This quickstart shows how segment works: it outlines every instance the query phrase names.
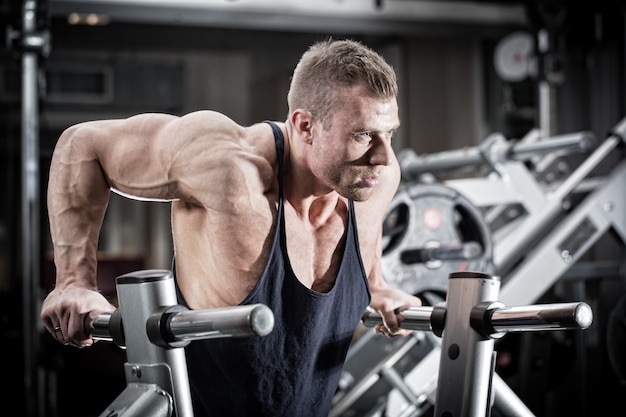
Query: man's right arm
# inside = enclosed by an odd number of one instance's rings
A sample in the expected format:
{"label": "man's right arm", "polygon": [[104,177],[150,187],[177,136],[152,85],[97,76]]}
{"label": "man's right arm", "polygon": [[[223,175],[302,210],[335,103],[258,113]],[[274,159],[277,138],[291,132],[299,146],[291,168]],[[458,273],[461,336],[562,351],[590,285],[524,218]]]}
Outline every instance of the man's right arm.
{"label": "man's right arm", "polygon": [[41,317],[48,330],[58,341],[79,346],[91,344],[91,340],[85,332],[84,325],[85,315],[92,311],[111,311],[114,307],[110,305],[102,295],[98,293],[96,273],[97,264],[96,255],[99,234],[109,198],[110,191],[97,157],[90,148],[92,140],[81,140],[80,136],[84,130],[89,130],[88,124],[67,129],[60,137],[52,157],[47,194],[48,215],[56,270],[56,282],[54,290],[47,296],[42,307]]}
{"label": "man's right arm", "polygon": [[134,162],[141,154],[145,159],[142,169],[151,164],[148,148],[155,146],[149,143],[164,126],[176,118],[166,115],[146,115],[125,120],[100,121],[84,123],[67,129],[59,138],[52,157],[47,194],[48,213],[56,273],[55,289],[45,298],[40,316],[49,331],[58,341],[78,346],[88,345],[93,342],[85,325],[86,318],[94,319],[98,313],[111,311],[115,309],[97,290],[97,251],[99,235],[112,187],[116,184],[112,176],[118,176],[127,169],[128,183],[145,183],[145,178],[133,178],[137,170],[129,172],[125,165]]}

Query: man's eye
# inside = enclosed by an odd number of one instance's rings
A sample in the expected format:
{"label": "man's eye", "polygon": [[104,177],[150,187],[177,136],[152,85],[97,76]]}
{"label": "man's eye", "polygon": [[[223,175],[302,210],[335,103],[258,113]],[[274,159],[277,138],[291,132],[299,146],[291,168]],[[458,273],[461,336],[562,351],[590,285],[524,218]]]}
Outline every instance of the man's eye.
{"label": "man's eye", "polygon": [[368,142],[372,140],[372,133],[370,132],[360,132],[355,135],[357,138],[358,139],[365,142]]}

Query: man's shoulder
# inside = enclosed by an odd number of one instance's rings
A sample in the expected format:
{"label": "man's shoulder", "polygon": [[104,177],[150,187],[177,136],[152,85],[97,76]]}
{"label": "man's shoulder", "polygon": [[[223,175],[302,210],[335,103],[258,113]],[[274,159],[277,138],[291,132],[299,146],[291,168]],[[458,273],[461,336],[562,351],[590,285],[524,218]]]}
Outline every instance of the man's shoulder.
{"label": "man's shoulder", "polygon": [[[239,124],[224,114],[210,110],[199,110],[186,114],[179,119],[180,123],[178,128],[183,129],[193,134],[193,136],[208,136],[214,139],[221,139],[236,142],[246,147],[256,148],[257,146],[270,145],[273,147],[274,141],[272,131],[269,124],[264,122],[255,123],[249,126],[244,126]],[[281,128],[282,123],[275,123]]]}
{"label": "man's shoulder", "polygon": [[196,128],[202,131],[215,132],[241,132],[244,128],[226,115],[212,110],[198,110],[185,114],[179,118],[182,127],[192,129]]}

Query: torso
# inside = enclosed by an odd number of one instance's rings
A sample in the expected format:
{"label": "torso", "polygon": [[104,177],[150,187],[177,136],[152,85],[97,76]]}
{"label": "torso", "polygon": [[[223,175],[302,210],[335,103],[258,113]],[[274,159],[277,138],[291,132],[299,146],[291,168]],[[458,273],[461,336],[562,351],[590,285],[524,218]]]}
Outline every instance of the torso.
{"label": "torso", "polygon": [[[254,160],[260,171],[265,171],[263,189],[250,189],[247,185],[238,183],[222,196],[223,204],[209,208],[178,201],[172,203],[172,221],[178,283],[189,306],[196,309],[237,305],[247,296],[261,275],[268,256],[277,209],[278,193],[275,171],[275,154],[271,129],[266,125],[256,125],[247,129],[247,135],[270,145],[254,148],[265,155]],[[319,292],[326,292],[332,288],[343,249],[347,216],[347,200],[340,198],[333,212],[320,224],[312,224],[310,219],[301,219],[287,200],[285,206],[286,236],[289,256],[293,270],[303,285]],[[363,261],[370,258],[362,251]],[[237,192],[235,187],[245,187]],[[238,166],[235,161],[229,166]],[[244,195],[254,197],[244,199]]]}

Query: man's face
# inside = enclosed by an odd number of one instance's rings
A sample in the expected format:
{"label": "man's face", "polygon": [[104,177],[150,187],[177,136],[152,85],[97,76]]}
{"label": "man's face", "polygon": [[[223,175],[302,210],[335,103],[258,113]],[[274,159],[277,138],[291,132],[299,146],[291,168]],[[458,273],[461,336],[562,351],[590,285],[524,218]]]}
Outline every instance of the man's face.
{"label": "man's face", "polygon": [[327,187],[345,197],[357,201],[363,201],[369,198],[378,184],[385,167],[392,163],[394,159],[391,143],[392,135],[399,126],[398,108],[396,99],[383,100],[369,96],[363,87],[345,88],[342,93],[343,98],[342,103],[334,114],[332,125],[329,130],[324,130],[320,121],[314,123],[313,138],[310,162],[310,167],[314,174]]}

